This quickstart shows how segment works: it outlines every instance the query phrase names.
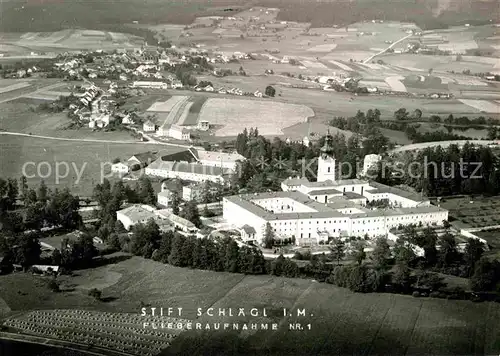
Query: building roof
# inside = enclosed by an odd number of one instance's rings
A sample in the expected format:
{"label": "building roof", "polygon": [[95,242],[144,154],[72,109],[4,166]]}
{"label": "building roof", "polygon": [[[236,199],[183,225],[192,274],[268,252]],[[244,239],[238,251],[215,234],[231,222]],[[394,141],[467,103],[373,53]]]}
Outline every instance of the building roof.
{"label": "building roof", "polygon": [[245,232],[246,234],[251,235],[256,234],[256,230],[253,227],[246,224],[242,226],[242,228]]}
{"label": "building roof", "polygon": [[[434,206],[426,206],[411,208],[383,209],[371,210],[356,205],[343,196],[330,199],[328,204],[322,204],[311,199],[306,195],[299,192],[289,191],[284,192],[273,192],[249,194],[237,195],[225,197],[224,199],[235,204],[267,221],[301,219],[314,219],[337,218],[354,219],[368,217],[377,217],[440,212],[444,212],[447,210]],[[290,198],[315,210],[311,212],[274,213],[265,209],[256,203],[256,201],[270,198]],[[356,212],[349,214],[342,213],[338,210],[347,208],[353,208]]]}
{"label": "building roof", "polygon": [[187,128],[177,125],[173,124],[170,126],[170,130],[175,130],[181,132],[183,134],[189,133],[189,130]]}
{"label": "building roof", "polygon": [[160,158],[150,164],[148,168],[158,170],[165,170],[177,172],[198,174],[202,175],[215,176],[231,175],[231,170],[213,166],[203,165],[199,163],[180,162],[170,161],[165,161]]}
{"label": "building roof", "polygon": [[289,178],[283,181],[282,184],[289,186],[299,186],[306,183],[310,183],[309,182],[305,177],[302,177],[298,178]]}
{"label": "building roof", "polygon": [[128,207],[124,209],[117,211],[117,215],[119,213],[126,216],[132,221],[138,221],[147,220],[155,217],[155,216],[154,212],[145,208],[142,205],[136,204]]}
{"label": "building roof", "polygon": [[150,163],[156,159],[156,154],[150,151],[146,152],[135,154],[131,157],[130,157],[128,161],[130,161],[134,159],[139,161],[141,163]]}
{"label": "building roof", "polygon": [[159,215],[176,224],[178,224],[184,226],[188,228],[196,228],[196,226],[190,221],[186,219],[172,213],[167,209],[163,209],[157,211]]}
{"label": "building roof", "polygon": [[241,161],[245,160],[245,157],[235,152],[231,153],[214,151],[209,151],[198,149],[192,147],[188,150],[190,150],[193,155],[198,161],[223,162],[227,163],[230,162],[235,162],[239,160]]}
{"label": "building roof", "polygon": [[332,188],[328,189],[323,189],[313,190],[308,193],[308,195],[313,195],[311,196],[320,195],[339,194],[343,194],[342,192],[336,189]]}
{"label": "building roof", "polygon": [[423,201],[427,201],[427,199],[422,199],[421,195],[416,193],[410,192],[399,188],[388,186],[374,181],[369,183],[371,187],[376,188],[372,190],[366,190],[370,193],[391,193],[411,200],[419,202]]}
{"label": "building roof", "polygon": [[344,195],[346,199],[365,199],[367,198],[362,195],[354,192],[345,192]]}
{"label": "building roof", "polygon": [[154,124],[151,120],[148,120],[142,125],[155,126],[155,122]]}
{"label": "building roof", "polygon": [[157,195],[162,197],[166,197],[169,198],[171,196],[172,192],[168,190],[164,190],[166,191],[159,192]]}

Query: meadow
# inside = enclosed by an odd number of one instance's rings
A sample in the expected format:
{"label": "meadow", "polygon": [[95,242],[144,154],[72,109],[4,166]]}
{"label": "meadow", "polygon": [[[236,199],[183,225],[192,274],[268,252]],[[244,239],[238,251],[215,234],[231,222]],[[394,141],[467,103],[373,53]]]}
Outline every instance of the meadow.
{"label": "meadow", "polygon": [[[110,171],[110,164],[115,158],[128,159],[134,154],[149,151],[159,151],[165,154],[175,152],[178,148],[148,144],[140,142],[120,143],[62,141],[27,137],[9,136],[2,135],[0,139],[0,171],[3,178],[11,177],[18,178],[23,174],[23,166],[29,162],[25,170],[28,175],[28,185],[38,185],[43,177],[48,188],[61,188],[67,186],[75,194],[82,196],[90,196],[95,185],[101,182],[101,164],[104,175],[108,175]],[[55,170],[58,162],[60,166],[60,175],[68,175],[56,182]],[[67,163],[69,170],[67,171],[63,162]]]}
{"label": "meadow", "polygon": [[207,120],[213,125],[224,125],[221,129],[217,130],[216,135],[221,136],[234,136],[241,132],[243,127],[259,127],[259,132],[263,135],[282,135],[282,129],[300,122],[305,122],[308,117],[314,116],[314,112],[310,108],[303,105],[287,104],[274,101],[234,99],[220,99],[210,98],[203,106],[200,112],[199,120]]}
{"label": "meadow", "polygon": [[[262,351],[267,355],[291,355],[374,354],[395,355],[410,354],[471,355],[496,354],[500,351],[499,326],[500,308],[499,304],[424,298],[386,294],[358,294],[330,285],[308,280],[290,279],[268,276],[250,276],[183,269],[135,257],[123,261],[89,270],[76,271],[77,277],[61,276],[63,291],[66,286],[73,288],[61,293],[50,292],[40,277],[19,273],[0,277],[0,284],[9,287],[0,289],[0,295],[15,312],[43,309],[73,309],[77,308],[105,312],[123,312],[138,315],[142,304],[157,307],[183,308],[182,318],[204,323],[276,323],[280,326],[274,331],[250,331],[241,333],[254,349]],[[197,308],[209,308],[266,308],[267,316],[206,316],[197,317]],[[104,275],[109,272],[118,273],[121,278],[109,280],[107,288],[102,285],[104,302],[97,302],[85,293],[95,282],[96,274]],[[282,308],[290,310],[305,309],[305,316],[283,317]],[[311,324],[311,330],[295,331],[289,329],[289,323]],[[196,337],[195,331],[183,331],[178,339]],[[27,314],[20,314],[17,318],[26,318]]]}
{"label": "meadow", "polygon": [[[229,7],[235,9],[248,7],[248,2],[240,0],[217,0],[208,2],[200,0],[186,2],[150,0],[138,6],[135,0],[116,2],[104,2],[97,5],[91,1],[82,1],[75,4],[56,1],[41,3],[36,1],[28,3],[22,9],[17,1],[7,1],[2,4],[3,20],[0,26],[0,31],[11,32],[44,31],[54,31],[71,28],[99,28],[107,24],[130,24],[134,21],[154,25],[164,23],[191,24],[197,16],[221,15],[226,14],[223,10]],[[400,1],[396,7],[393,3],[380,0],[364,0],[348,3],[329,1],[318,3],[313,6],[309,3],[296,0],[259,0],[251,5],[279,8],[277,20],[308,22],[317,27],[346,24],[379,18],[387,20],[416,22],[419,27],[427,29],[434,28],[443,28],[451,24],[462,23],[466,21],[487,23],[491,19],[497,19],[499,11],[495,1],[486,1],[468,0],[455,6],[437,4],[429,0],[417,4],[412,1]],[[31,22],[25,20],[34,18]]]}

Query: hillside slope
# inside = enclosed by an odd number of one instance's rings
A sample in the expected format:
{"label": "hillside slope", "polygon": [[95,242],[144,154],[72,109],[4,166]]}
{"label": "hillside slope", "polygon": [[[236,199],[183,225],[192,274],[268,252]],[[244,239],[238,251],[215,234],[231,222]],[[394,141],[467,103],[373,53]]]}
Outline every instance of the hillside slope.
{"label": "hillside slope", "polygon": [[66,28],[99,28],[105,25],[129,24],[133,21],[150,24],[169,23],[189,24],[198,16],[228,14],[228,8],[236,11],[239,7],[264,6],[281,8],[278,19],[293,21],[310,22],[315,26],[343,25],[362,20],[380,19],[416,22],[421,27],[427,29],[444,27],[455,24],[497,21],[500,11],[497,0],[323,0],[319,1],[311,0],[169,0],[108,0],[104,1],[86,0],[67,1],[63,0],[6,0],[0,6],[1,17],[0,32],[54,31]]}

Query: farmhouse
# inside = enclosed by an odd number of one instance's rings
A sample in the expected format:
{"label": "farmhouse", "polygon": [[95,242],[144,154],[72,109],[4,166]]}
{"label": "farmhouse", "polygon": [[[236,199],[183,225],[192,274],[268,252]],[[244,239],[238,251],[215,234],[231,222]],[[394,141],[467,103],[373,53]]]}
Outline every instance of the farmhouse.
{"label": "farmhouse", "polygon": [[[430,204],[430,200],[425,200],[415,194],[381,184],[357,179],[335,181],[335,161],[331,144],[332,137],[328,135],[318,161],[317,182],[310,182],[304,178],[290,178],[281,183],[283,191],[230,196],[223,199],[223,213],[225,221],[237,227],[241,227],[246,224],[255,230],[255,243],[262,243],[267,223],[271,225],[276,239],[295,238],[296,245],[308,245],[326,241],[329,236],[345,237],[352,236],[363,236],[374,237],[386,235],[391,228],[401,225],[408,225],[420,221],[424,224],[440,225],[443,221],[448,219],[448,211]],[[390,208],[373,210],[367,207],[367,201],[386,200]]]}
{"label": "farmhouse", "polygon": [[199,130],[206,131],[210,129],[209,121],[205,120],[200,120],[198,123],[197,127]]}

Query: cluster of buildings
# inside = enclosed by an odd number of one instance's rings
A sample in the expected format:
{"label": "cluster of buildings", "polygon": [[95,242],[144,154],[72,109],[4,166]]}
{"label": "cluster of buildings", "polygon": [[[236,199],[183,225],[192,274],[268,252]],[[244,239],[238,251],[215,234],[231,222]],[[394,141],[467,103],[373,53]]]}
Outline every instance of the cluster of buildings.
{"label": "cluster of buildings", "polygon": [[[244,233],[243,240],[259,243],[263,243],[267,224],[272,228],[276,239],[295,239],[296,245],[312,245],[328,241],[329,237],[367,236],[371,238],[387,235],[391,228],[421,222],[425,225],[441,225],[443,221],[448,219],[448,211],[433,205],[429,201],[413,193],[367,180],[354,179],[337,181],[335,177],[335,160],[331,143],[332,137],[328,136],[318,161],[317,182],[311,182],[304,178],[291,178],[282,182],[282,191],[253,194],[245,194],[223,197],[223,214],[225,222],[250,233]],[[370,202],[385,201],[388,208],[371,208]]]}
{"label": "cluster of buildings", "polygon": [[135,225],[140,224],[145,224],[152,220],[158,225],[161,231],[173,231],[175,230],[183,234],[190,235],[199,233],[199,230],[192,222],[172,213],[169,209],[157,209],[148,205],[139,204],[135,204],[116,212],[117,220],[122,223],[126,230],[130,230]]}
{"label": "cluster of buildings", "polygon": [[200,150],[200,149],[190,148],[173,154],[157,157],[157,152],[147,152],[135,155],[125,161],[116,163],[111,166],[111,171],[118,174],[123,175],[129,174],[138,165],[145,168],[144,173],[147,175],[162,178],[175,178],[188,181],[197,182],[201,182],[210,181],[215,183],[224,184],[229,182],[233,174],[237,171],[238,161],[242,161],[246,158],[236,153],[230,153]]}

